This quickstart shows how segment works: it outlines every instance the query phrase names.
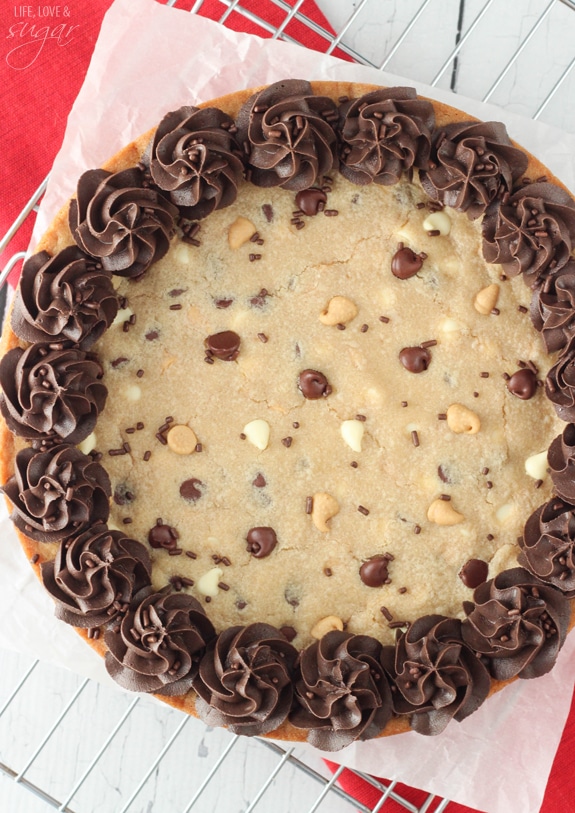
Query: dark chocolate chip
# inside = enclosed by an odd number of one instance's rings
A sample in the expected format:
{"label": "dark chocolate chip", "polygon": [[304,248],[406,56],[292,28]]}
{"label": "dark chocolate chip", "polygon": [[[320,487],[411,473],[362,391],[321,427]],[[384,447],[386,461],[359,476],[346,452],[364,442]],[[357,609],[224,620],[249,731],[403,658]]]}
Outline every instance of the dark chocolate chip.
{"label": "dark chocolate chip", "polygon": [[306,399],[311,400],[316,400],[329,395],[333,391],[326,377],[323,373],[310,369],[308,369],[301,372],[298,379],[298,388]]}
{"label": "dark chocolate chip", "polygon": [[271,204],[263,204],[262,206],[262,210],[267,222],[271,222],[272,221],[274,217],[274,213],[273,208]]}
{"label": "dark chocolate chip", "polygon": [[202,494],[201,488],[204,484],[198,478],[191,478],[181,483],[180,489],[180,495],[188,501],[195,502],[201,498]]}
{"label": "dark chocolate chip", "polygon": [[399,279],[404,280],[413,276],[422,268],[423,260],[413,250],[407,247],[402,247],[396,251],[392,258],[391,267],[392,274]]}
{"label": "dark chocolate chip", "polygon": [[373,587],[380,587],[388,581],[388,572],[389,558],[383,555],[377,555],[372,557],[361,565],[359,572],[361,580],[366,586]]}
{"label": "dark chocolate chip", "polygon": [[174,527],[162,523],[159,519],[155,526],[148,532],[148,541],[152,548],[156,548],[172,549],[176,547],[179,536]]}
{"label": "dark chocolate chip", "polygon": [[119,357],[115,359],[113,359],[110,363],[111,367],[115,369],[121,366],[130,360],[126,357]]}
{"label": "dark chocolate chip", "polygon": [[265,478],[262,473],[258,473],[255,479],[253,480],[252,485],[257,488],[262,488],[266,486],[267,484]]}
{"label": "dark chocolate chip", "polygon": [[417,346],[413,347],[406,347],[401,350],[399,354],[399,359],[403,366],[411,373],[420,373],[428,369],[431,359],[431,354],[427,348]]}
{"label": "dark chocolate chip", "polygon": [[537,390],[537,377],[533,370],[526,368],[516,371],[507,381],[507,387],[510,393],[523,400],[529,400],[534,396]]}
{"label": "dark chocolate chip", "polygon": [[223,299],[216,299],[214,303],[217,308],[220,309],[225,309],[229,307],[233,302],[235,300],[231,299],[225,299],[221,298]]}
{"label": "dark chocolate chip", "polygon": [[239,335],[233,331],[224,331],[210,335],[205,339],[204,344],[211,355],[224,361],[231,361],[236,359],[239,355],[240,339]]}
{"label": "dark chocolate chip", "polygon": [[255,527],[250,529],[246,537],[248,544],[246,548],[255,558],[264,558],[271,554],[277,543],[277,537],[273,528],[269,527]]}
{"label": "dark chocolate chip", "polygon": [[296,195],[296,205],[306,216],[316,216],[321,209],[320,203],[325,205],[327,198],[326,192],[318,188],[312,187],[299,191]]}
{"label": "dark chocolate chip", "polygon": [[463,566],[458,575],[465,586],[473,589],[484,583],[487,579],[488,573],[488,563],[482,560],[476,559],[469,559]]}
{"label": "dark chocolate chip", "polygon": [[297,635],[297,631],[292,627],[288,625],[286,625],[279,628],[280,633],[287,639],[287,641],[291,643]]}
{"label": "dark chocolate chip", "polygon": [[146,340],[151,341],[157,340],[159,337],[159,331],[157,330],[149,330],[145,335]]}

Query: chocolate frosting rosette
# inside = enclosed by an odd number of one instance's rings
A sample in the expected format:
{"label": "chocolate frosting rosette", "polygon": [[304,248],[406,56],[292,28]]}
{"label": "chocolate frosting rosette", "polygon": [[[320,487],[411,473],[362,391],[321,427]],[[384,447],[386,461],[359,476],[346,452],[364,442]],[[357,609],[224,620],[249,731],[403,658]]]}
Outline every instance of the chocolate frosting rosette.
{"label": "chocolate frosting rosette", "polygon": [[430,102],[418,98],[414,89],[398,87],[375,90],[343,105],[340,109],[341,152],[340,173],[353,183],[363,185],[373,182],[387,185],[396,184],[403,173],[415,168],[424,169],[428,162],[435,119],[433,107]]}
{"label": "chocolate frosting rosette", "polygon": [[88,350],[113,322],[118,310],[118,301],[109,273],[104,271],[98,263],[75,246],[68,246],[52,257],[44,250],[30,257],[24,264],[14,303],[11,322],[13,330],[18,337],[29,342],[72,342],[83,350]]}
{"label": "chocolate frosting rosette", "polygon": [[467,644],[486,661],[491,675],[498,680],[508,680],[516,676],[525,679],[538,677],[550,671],[565,640],[570,617],[570,606],[564,595],[553,587],[545,584],[522,568],[513,568],[502,572],[496,577],[481,585],[474,591],[473,602],[463,602],[467,617],[463,624],[463,636]]}
{"label": "chocolate frosting rosette", "polygon": [[550,353],[562,350],[570,343],[575,334],[575,261],[570,260],[561,269],[552,274],[544,275],[541,285],[535,289],[531,302],[531,318],[536,329],[541,332],[547,351]]}
{"label": "chocolate frosting rosette", "polygon": [[109,516],[110,480],[104,468],[72,445],[61,444],[42,451],[27,447],[18,452],[15,458],[15,473],[1,488],[12,504],[11,519],[19,530],[32,539],[41,542],[58,542],[82,531],[91,525],[106,522]]}
{"label": "chocolate frosting rosette", "polygon": [[527,185],[515,192],[503,203],[494,203],[486,213],[482,224],[483,242],[483,256],[487,262],[501,264],[507,276],[515,276],[522,273],[527,284],[534,287],[547,269],[557,271],[568,262],[575,237],[575,202],[568,193],[558,186],[544,181]]}
{"label": "chocolate frosting rosette", "polygon": [[190,689],[206,646],[214,635],[214,629],[198,601],[193,597],[184,593],[171,594],[164,592],[154,593],[150,586],[135,594],[129,609],[123,616],[119,627],[108,629],[105,635],[105,642],[108,650],[105,661],[108,672],[119,685],[131,691],[152,692],[167,696],[183,695]]}
{"label": "chocolate frosting rosette", "polygon": [[309,82],[301,80],[285,80],[271,85],[251,97],[240,110],[236,122],[238,129],[238,140],[246,149],[250,181],[258,186],[265,187],[279,186],[285,189],[297,192],[323,182],[323,175],[330,172],[335,165],[337,143],[336,134],[332,123],[337,122],[338,116],[334,102],[328,97],[315,96]]}
{"label": "chocolate frosting rosette", "polygon": [[547,457],[552,479],[557,495],[567,502],[575,504],[575,423],[569,423],[560,435],[553,440],[549,448]]}
{"label": "chocolate frosting rosette", "polygon": [[553,498],[546,503],[538,507],[528,519],[519,542],[521,549],[518,559],[519,564],[543,581],[552,585],[569,598],[575,598],[575,507],[557,498]]}
{"label": "chocolate frosting rosette", "polygon": [[87,171],[78,179],[77,198],[70,202],[69,219],[71,232],[78,246],[90,255],[99,259],[106,271],[125,277],[139,277],[155,262],[162,258],[167,252],[178,212],[177,208],[156,190],[146,186],[144,172],[138,168],[130,168],[114,174],[101,169]]}
{"label": "chocolate frosting rosette", "polygon": [[289,719],[295,727],[307,730],[307,740],[314,746],[327,751],[339,750],[356,740],[366,740],[377,736],[384,728],[392,714],[390,688],[380,661],[382,647],[379,641],[367,635],[354,635],[336,630],[329,632],[300,653],[299,666],[295,681],[295,705]]}
{"label": "chocolate frosting rosette", "polygon": [[148,551],[141,543],[129,538],[121,531],[109,530],[106,525],[100,524],[68,540],[61,541],[55,560],[41,564],[42,583],[54,600],[56,618],[80,628],[93,628],[109,623],[121,612],[126,612],[134,594],[151,583],[151,563]]}
{"label": "chocolate frosting rosette", "polygon": [[549,370],[545,382],[545,390],[547,398],[554,404],[558,417],[565,422],[575,422],[575,341],[572,341],[560,356],[556,363]]}
{"label": "chocolate frosting rosette", "polygon": [[411,714],[411,727],[421,735],[437,735],[443,731],[452,718],[460,722],[478,709],[487,697],[490,686],[490,678],[487,670],[462,637],[462,622],[457,619],[438,615],[427,615],[415,621],[406,632],[400,634],[395,647],[384,647],[382,661],[393,682],[392,689],[394,711],[399,714]]}
{"label": "chocolate frosting rosette", "polygon": [[428,195],[434,200],[466,213],[471,220],[481,216],[492,202],[511,192],[514,184],[525,172],[528,162],[527,157],[523,151],[512,145],[504,125],[499,122],[469,122],[453,123],[438,129],[435,139],[429,168],[420,174],[421,184]]}
{"label": "chocolate frosting rosette", "polygon": [[237,187],[243,176],[244,168],[239,147],[234,137],[235,127],[233,120],[223,112],[215,108],[183,107],[176,111],[168,113],[160,123],[144,157],[144,164],[148,166],[153,181],[160,189],[169,193],[169,198],[179,209],[181,214],[188,219],[204,219],[213,211],[230,205],[237,198]]}
{"label": "chocolate frosting rosette", "polygon": [[284,722],[291,708],[293,692],[292,679],[297,651],[275,627],[264,623],[254,623],[245,627],[233,626],[223,631],[209,647],[200,664],[199,673],[193,685],[197,693],[196,709],[201,719],[209,725],[225,726],[234,733],[248,735],[262,735],[275,729]]}
{"label": "chocolate frosting rosette", "polygon": [[44,344],[33,344],[25,350],[17,347],[9,351],[0,361],[0,382],[3,392],[0,396],[0,409],[8,427],[14,434],[32,441],[44,439],[54,439],[76,444],[85,439],[93,430],[99,414],[103,409],[107,399],[107,387],[102,383],[103,369],[96,359],[77,349],[62,349],[54,350]]}

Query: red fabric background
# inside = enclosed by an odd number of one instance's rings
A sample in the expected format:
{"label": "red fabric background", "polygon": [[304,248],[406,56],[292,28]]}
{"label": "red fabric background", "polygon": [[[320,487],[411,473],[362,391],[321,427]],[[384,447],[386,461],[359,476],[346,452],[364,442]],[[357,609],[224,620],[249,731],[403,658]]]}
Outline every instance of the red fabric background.
{"label": "red fabric background", "polygon": [[[83,81],[103,16],[113,0],[73,0],[67,5],[54,5],[47,7],[61,11],[58,17],[29,17],[24,10],[38,11],[38,6],[0,3],[0,85],[3,97],[3,126],[0,132],[0,237],[4,235],[47,174],[62,141],[68,113]],[[564,813],[575,810],[575,705],[572,704],[570,716],[554,764],[541,813]],[[341,785],[365,805],[374,807],[382,794],[346,769],[340,780]],[[243,0],[242,6],[277,27],[283,23],[285,12],[268,0]],[[286,30],[288,34],[310,48],[326,50],[328,42],[298,21],[292,21]],[[15,252],[27,249],[32,228],[31,216],[11,242],[0,260],[2,266]],[[248,22],[240,13],[232,12],[225,24],[238,31],[271,36],[264,28]],[[220,19],[227,7],[217,0],[205,0],[200,13],[213,19]],[[312,0],[306,0],[299,12],[330,29]],[[398,790],[415,804],[421,805],[427,796],[425,792],[398,786]],[[470,808],[450,803],[448,810],[454,813],[474,813]],[[404,810],[392,801],[387,801],[383,808],[384,813]],[[195,0],[179,0],[178,8],[191,9]],[[345,54],[336,50],[335,55],[345,58]]]}

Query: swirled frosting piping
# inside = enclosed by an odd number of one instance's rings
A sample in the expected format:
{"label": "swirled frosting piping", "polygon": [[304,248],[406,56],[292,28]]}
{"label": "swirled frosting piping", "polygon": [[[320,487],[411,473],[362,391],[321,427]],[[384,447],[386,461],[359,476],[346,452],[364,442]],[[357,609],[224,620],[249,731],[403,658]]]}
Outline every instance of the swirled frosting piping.
{"label": "swirled frosting piping", "polygon": [[575,424],[568,423],[562,434],[556,437],[551,444],[548,451],[548,462],[557,495],[567,502],[575,504]]}
{"label": "swirled frosting piping", "polygon": [[550,368],[545,381],[545,391],[548,399],[554,404],[557,414],[561,420],[575,422],[575,342],[571,342],[561,355],[556,363]]}
{"label": "swirled frosting piping", "polygon": [[435,121],[433,107],[429,101],[418,99],[414,89],[398,87],[381,89],[368,93],[353,101],[345,104],[340,109],[340,127],[342,139],[340,169],[341,174],[353,183],[364,185],[372,182],[388,185],[397,183],[403,173],[415,168],[426,169],[430,153],[431,137]]}
{"label": "swirled frosting piping", "polygon": [[42,451],[27,447],[18,452],[15,458],[15,473],[1,488],[12,504],[11,519],[19,530],[32,539],[41,542],[58,542],[82,531],[91,525],[106,522],[109,515],[110,480],[104,468],[73,446],[61,444]]}
{"label": "swirled frosting piping", "polygon": [[124,277],[139,277],[154,263],[167,253],[178,209],[157,190],[145,186],[144,172],[138,168],[130,168],[114,174],[100,169],[87,171],[78,179],[77,198],[71,201],[69,213],[70,228],[75,241],[82,250],[100,260],[105,270]]}
{"label": "swirled frosting piping", "polygon": [[239,112],[236,122],[238,129],[238,141],[242,144],[248,157],[249,178],[256,186],[267,187],[278,186],[296,192],[311,187],[333,169],[336,159],[337,140],[333,125],[337,122],[338,116],[334,102],[328,97],[314,96],[310,83],[302,80],[287,80],[272,84],[249,99]]}
{"label": "swirled frosting piping", "polygon": [[484,213],[490,203],[510,193],[514,184],[525,172],[528,162],[527,157],[522,150],[513,146],[508,136],[505,126],[499,122],[468,122],[448,124],[439,129],[433,143],[430,167],[420,174],[420,180],[425,191],[431,198],[460,211],[466,212],[469,218],[476,219]]}
{"label": "swirled frosting piping", "polygon": [[223,631],[209,648],[201,662],[198,677],[194,683],[194,687],[198,694],[196,709],[201,719],[209,725],[226,726],[235,734],[260,735],[270,732],[283,723],[291,708],[293,692],[292,679],[297,651],[276,628],[264,623],[255,623],[245,627],[233,626]]}
{"label": "swirled frosting piping", "polygon": [[534,290],[531,302],[531,318],[536,329],[541,332],[548,353],[559,351],[566,347],[575,335],[575,261],[569,260],[565,266],[555,273],[544,275],[541,284]]}
{"label": "swirled frosting piping", "polygon": [[406,632],[400,635],[395,647],[385,647],[382,658],[383,664],[394,682],[392,689],[394,711],[399,714],[411,714],[411,727],[420,734],[433,735],[441,733],[452,719],[461,721],[478,709],[486,698],[490,687],[490,677],[485,667],[462,638],[462,625],[460,620],[437,615],[429,615],[416,620]]}
{"label": "swirled frosting piping", "polygon": [[181,215],[189,219],[202,219],[213,211],[230,205],[237,198],[237,186],[243,176],[244,168],[240,150],[233,134],[236,130],[234,120],[216,108],[183,107],[178,110],[167,114],[160,123],[144,157],[144,164],[149,167],[152,179],[159,188],[169,193],[170,200],[179,208]]}
{"label": "swirled frosting piping", "polygon": [[9,429],[15,434],[29,440],[50,439],[72,443],[79,443],[91,433],[106,402],[107,389],[101,380],[103,374],[102,367],[96,359],[77,349],[67,349],[53,350],[46,344],[33,344],[28,349],[14,348],[3,357],[0,363],[0,382],[3,392],[0,398],[0,408]]}
{"label": "swirled frosting piping", "polygon": [[468,645],[485,658],[492,676],[499,680],[508,680],[516,676],[523,678],[532,678],[540,676],[550,671],[565,640],[570,617],[570,606],[564,595],[553,587],[545,584],[522,568],[514,568],[501,573],[493,579],[479,586],[474,592],[473,602],[463,603],[468,616],[463,625],[463,636]]}
{"label": "swirled frosting piping", "polygon": [[154,593],[151,588],[145,588],[135,595],[129,609],[122,618],[120,625],[106,630],[105,641],[108,650],[105,661],[108,672],[117,683],[130,691],[153,692],[166,696],[183,695],[190,689],[206,646],[216,633],[198,601],[191,596],[183,593],[176,594]]}
{"label": "swirled frosting piping", "polygon": [[53,342],[70,341],[85,351],[89,349],[112,323],[117,314],[118,304],[117,296],[112,285],[110,274],[104,271],[99,263],[75,246],[68,246],[53,257],[44,251],[34,254],[24,264],[14,302],[11,322],[15,335],[28,342]]}
{"label": "swirled frosting piping", "polygon": [[55,601],[55,616],[67,623],[82,628],[91,628],[110,623],[119,613],[127,610],[134,594],[149,584],[151,579],[151,563],[148,551],[141,543],[127,537],[120,531],[110,530],[104,525],[97,525],[92,528],[68,540],[61,541],[55,560],[41,564],[41,575],[44,586]]}
{"label": "swirled frosting piping", "polygon": [[295,705],[289,719],[294,726],[308,731],[307,738],[312,745],[327,751],[336,751],[356,740],[366,740],[377,736],[383,729],[391,716],[391,694],[387,680],[380,662],[382,647],[377,639],[364,635],[352,635],[346,632],[332,631],[300,652],[299,668],[295,678]]}
{"label": "swirled frosting piping", "polygon": [[557,271],[569,261],[575,234],[575,201],[561,188],[546,181],[524,186],[510,196],[508,200],[494,203],[486,212],[482,225],[483,241],[483,256],[488,263],[498,263],[502,265],[506,274],[512,277],[522,273],[527,284],[535,286],[546,270]]}
{"label": "swirled frosting piping", "polygon": [[518,559],[519,564],[543,581],[552,585],[570,598],[575,598],[575,507],[557,498],[553,498],[542,505],[529,517],[519,542],[521,549]]}

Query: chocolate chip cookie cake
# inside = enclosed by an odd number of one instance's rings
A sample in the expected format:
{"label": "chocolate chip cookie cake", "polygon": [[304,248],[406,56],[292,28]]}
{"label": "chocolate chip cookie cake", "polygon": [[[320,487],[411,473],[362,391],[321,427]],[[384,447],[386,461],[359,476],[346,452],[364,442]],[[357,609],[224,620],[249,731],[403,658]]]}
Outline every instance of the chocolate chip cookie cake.
{"label": "chocolate chip cookie cake", "polygon": [[439,735],[451,719],[464,720],[507,680],[537,677],[551,670],[571,624],[575,575],[575,203],[566,189],[496,123],[473,120],[457,110],[419,97],[410,89],[290,80],[166,114],[157,128],[78,180],[77,191],[26,263],[4,333],[1,364],[2,486],[20,540],[63,622],[74,625],[103,656],[110,675],[125,689],[154,693],[181,709],[238,733],[308,741],[325,751],[400,730]]}

